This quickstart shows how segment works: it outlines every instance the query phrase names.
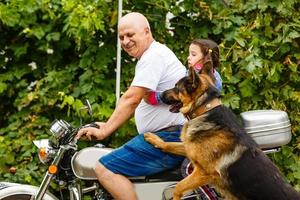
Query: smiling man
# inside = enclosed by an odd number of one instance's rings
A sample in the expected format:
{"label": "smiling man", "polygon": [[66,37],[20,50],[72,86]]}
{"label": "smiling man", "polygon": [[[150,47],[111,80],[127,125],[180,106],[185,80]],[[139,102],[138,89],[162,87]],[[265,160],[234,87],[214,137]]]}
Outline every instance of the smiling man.
{"label": "smiling man", "polygon": [[[121,41],[122,48],[131,56],[139,59],[148,48],[154,40],[151,33],[149,24],[146,18],[145,18],[138,13],[132,13],[127,15],[126,15],[122,18],[121,18],[118,29],[120,41]],[[141,20],[136,20],[139,19]]]}
{"label": "smiling man", "polygon": [[109,154],[99,159],[99,163],[96,164],[95,171],[98,179],[105,189],[110,192],[113,197],[118,200],[136,200],[137,198],[133,185],[126,177],[131,176],[144,176],[156,173],[172,168],[180,163],[183,159],[183,157],[165,153],[154,147],[144,140],[144,132],[154,132],[160,136],[163,140],[173,142],[180,141],[180,131],[185,120],[181,113],[170,113],[167,105],[159,105],[155,106],[145,103],[143,98],[150,90],[157,91],[164,91],[173,87],[177,81],[185,75],[185,68],[172,51],[164,45],[154,40],[148,21],[145,16],[137,12],[133,12],[126,15],[121,18],[118,28],[119,36],[121,43],[123,49],[131,56],[138,59],[135,69],[135,76],[130,86],[121,98],[113,113],[106,123],[98,122],[100,129],[90,127],[79,131],[77,138],[84,136],[90,139],[94,137],[99,140],[106,138],[134,115],[138,132],[139,134],[121,147]]}

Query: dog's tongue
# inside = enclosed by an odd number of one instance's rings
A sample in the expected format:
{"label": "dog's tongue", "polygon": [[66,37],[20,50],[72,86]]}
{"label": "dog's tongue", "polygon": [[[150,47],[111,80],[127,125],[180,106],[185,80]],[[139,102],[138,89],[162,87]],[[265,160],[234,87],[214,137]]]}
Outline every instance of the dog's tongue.
{"label": "dog's tongue", "polygon": [[173,113],[178,113],[181,107],[182,107],[182,103],[178,103],[171,105],[169,111]]}
{"label": "dog's tongue", "polygon": [[178,113],[179,111],[176,107],[175,105],[171,105],[169,111],[173,113]]}

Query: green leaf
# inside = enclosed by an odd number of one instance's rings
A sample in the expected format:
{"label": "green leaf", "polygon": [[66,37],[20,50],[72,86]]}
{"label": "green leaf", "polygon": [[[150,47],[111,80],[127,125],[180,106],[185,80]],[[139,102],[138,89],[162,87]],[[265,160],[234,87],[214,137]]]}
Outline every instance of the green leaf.
{"label": "green leaf", "polygon": [[16,138],[18,134],[16,133],[18,132],[9,132],[7,136],[11,139],[12,139]]}
{"label": "green leaf", "polygon": [[255,89],[253,84],[252,84],[250,79],[247,79],[245,80],[239,84],[239,88],[242,95],[242,97],[252,97],[250,96],[254,95],[254,93]]}
{"label": "green leaf", "polygon": [[12,27],[16,25],[20,22],[20,15],[17,10],[16,8],[14,11],[14,9],[1,3],[0,6],[0,18],[3,23],[7,25]]}
{"label": "green leaf", "polygon": [[72,105],[74,102],[74,97],[70,96],[65,96],[65,99],[64,102],[65,100],[67,104]]}
{"label": "green leaf", "polygon": [[25,175],[24,180],[25,178],[25,182],[30,183],[31,183],[32,179],[33,178],[29,175]]}
{"label": "green leaf", "polygon": [[300,181],[300,170],[297,171],[293,173],[294,178],[299,179]]}
{"label": "green leaf", "polygon": [[41,39],[45,36],[45,32],[43,28],[40,26],[35,26],[37,27],[33,27],[31,33],[36,37],[39,39]]}
{"label": "green leaf", "polygon": [[7,84],[2,82],[0,82],[0,94],[4,92],[7,88]]}
{"label": "green leaf", "polygon": [[27,53],[27,48],[28,50],[29,45],[28,43],[24,43],[26,44],[17,45],[10,47],[13,49],[14,53],[14,55],[18,58]]}
{"label": "green leaf", "polygon": [[46,37],[47,41],[59,41],[60,39],[61,34],[58,32],[51,32],[53,33],[49,33]]}
{"label": "green leaf", "polygon": [[294,39],[299,38],[300,37],[300,33],[296,31],[293,31],[289,33],[288,36],[289,38]]}
{"label": "green leaf", "polygon": [[89,92],[90,90],[91,92],[92,86],[91,84],[85,84],[81,86],[80,90],[81,94],[85,94]]}
{"label": "green leaf", "polygon": [[84,105],[80,100],[76,99],[73,105],[73,107],[78,113],[80,109],[84,107]]}
{"label": "green leaf", "polygon": [[250,62],[246,65],[245,69],[246,67],[246,69],[249,73],[253,73],[254,71],[257,67],[262,68],[262,60],[259,58],[252,57],[254,58],[250,59]]}
{"label": "green leaf", "polygon": [[235,109],[239,108],[240,97],[237,95],[232,94],[230,95],[226,95],[222,100],[222,102],[225,106],[230,107],[233,109]]}
{"label": "green leaf", "polygon": [[7,154],[5,156],[5,163],[11,165],[9,164],[14,164],[15,160],[15,155],[12,153],[8,153],[7,151]]}
{"label": "green leaf", "polygon": [[[292,92],[291,98],[297,102],[300,103],[300,91],[296,91]],[[300,146],[300,143],[299,144]]]}
{"label": "green leaf", "polygon": [[235,39],[238,43],[240,46],[245,47],[245,40],[242,38],[236,36]]}

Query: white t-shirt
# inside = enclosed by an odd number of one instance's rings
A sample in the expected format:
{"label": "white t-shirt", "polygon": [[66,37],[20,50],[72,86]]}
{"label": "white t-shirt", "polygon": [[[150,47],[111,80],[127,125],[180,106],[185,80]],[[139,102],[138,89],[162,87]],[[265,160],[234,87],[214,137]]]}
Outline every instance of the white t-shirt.
{"label": "white t-shirt", "polygon": [[[185,75],[186,69],[171,50],[164,45],[158,42],[154,41],[150,46],[144,53],[137,63],[135,70],[135,76],[130,86],[138,86],[147,88],[151,90],[161,92],[174,87],[176,82]],[[142,100],[135,111],[135,119],[137,127],[139,133],[142,133],[150,131],[154,131],[174,125],[183,125],[186,120],[181,113],[170,113],[168,105],[157,105],[153,106],[146,103]]]}

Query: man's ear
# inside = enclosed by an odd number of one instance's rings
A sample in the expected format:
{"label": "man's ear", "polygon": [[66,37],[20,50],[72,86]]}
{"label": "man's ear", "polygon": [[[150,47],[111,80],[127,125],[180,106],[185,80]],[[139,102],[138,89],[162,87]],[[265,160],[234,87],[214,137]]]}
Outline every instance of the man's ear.
{"label": "man's ear", "polygon": [[144,30],[146,34],[149,34],[150,32],[150,28],[149,27],[145,27]]}
{"label": "man's ear", "polygon": [[194,69],[193,67],[189,67],[188,74],[189,74],[189,78],[192,84],[192,88],[195,89],[197,88],[200,82],[200,79],[197,73]]}

